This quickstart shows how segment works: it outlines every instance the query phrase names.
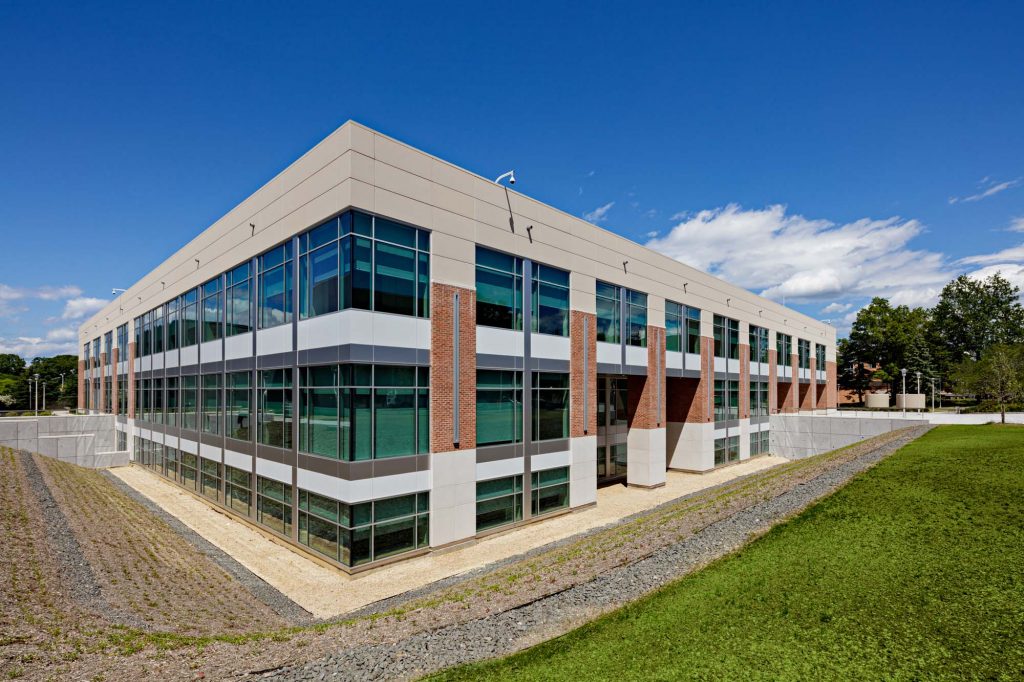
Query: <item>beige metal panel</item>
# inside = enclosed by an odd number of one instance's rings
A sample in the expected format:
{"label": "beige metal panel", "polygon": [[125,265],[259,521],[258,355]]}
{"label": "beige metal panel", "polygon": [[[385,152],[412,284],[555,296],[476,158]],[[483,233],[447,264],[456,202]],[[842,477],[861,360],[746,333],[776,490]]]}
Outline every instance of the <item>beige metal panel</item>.
{"label": "beige metal panel", "polygon": [[570,271],[570,309],[592,314],[596,314],[596,278],[577,270]]}
{"label": "beige metal panel", "polygon": [[665,328],[665,298],[654,295],[648,295],[648,325]]}
{"label": "beige metal panel", "polygon": [[468,289],[475,289],[475,244],[473,240],[440,232],[434,232],[431,237],[431,280]]}

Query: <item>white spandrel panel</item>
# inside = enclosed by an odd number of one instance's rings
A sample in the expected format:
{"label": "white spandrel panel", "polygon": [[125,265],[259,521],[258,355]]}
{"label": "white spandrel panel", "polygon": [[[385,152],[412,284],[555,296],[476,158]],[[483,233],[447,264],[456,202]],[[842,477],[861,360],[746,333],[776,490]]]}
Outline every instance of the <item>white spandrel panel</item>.
{"label": "white spandrel panel", "polygon": [[531,357],[560,360],[570,360],[571,350],[570,338],[543,334],[533,333],[531,336]]}
{"label": "white spandrel panel", "polygon": [[253,332],[247,332],[226,337],[224,341],[224,352],[225,360],[232,360],[252,357],[253,353]]}
{"label": "white spandrel panel", "polygon": [[621,346],[617,344],[602,342],[596,342],[597,356],[597,362],[604,364],[621,364],[622,358],[622,353]]}
{"label": "white spandrel panel", "polygon": [[522,331],[518,331],[482,326],[477,326],[476,330],[477,334],[477,353],[518,357],[524,357],[524,340]]}

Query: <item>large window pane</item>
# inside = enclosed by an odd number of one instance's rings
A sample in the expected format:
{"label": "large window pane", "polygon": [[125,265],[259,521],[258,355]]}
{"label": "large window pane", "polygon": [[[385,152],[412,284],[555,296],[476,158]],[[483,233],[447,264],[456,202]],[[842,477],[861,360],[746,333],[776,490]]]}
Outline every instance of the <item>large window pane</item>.
{"label": "large window pane", "polygon": [[620,290],[617,286],[598,281],[596,287],[596,313],[597,341],[611,343],[620,343],[620,320],[621,316],[620,303]]}
{"label": "large window pane", "polygon": [[393,389],[377,388],[375,398],[375,458],[382,458],[416,454],[416,391],[412,389]]}
{"label": "large window pane", "polygon": [[533,332],[562,336],[569,336],[569,273],[555,268],[534,263],[532,301]]}
{"label": "large window pane", "polygon": [[522,330],[522,260],[518,258],[479,247],[476,248],[476,292],[477,300],[476,323],[480,325],[517,330]]}
{"label": "large window pane", "polygon": [[416,315],[416,254],[414,250],[377,242],[375,254],[375,276],[374,311],[410,315]]}
{"label": "large window pane", "polygon": [[230,373],[226,377],[226,435],[231,438],[242,441],[250,441],[252,437],[250,429],[251,419],[251,373],[247,371]]}
{"label": "large window pane", "polygon": [[477,403],[476,407],[477,427],[477,444],[481,445],[516,442],[522,442],[522,386],[521,373],[516,371],[490,370],[477,370]]}
{"label": "large window pane", "polygon": [[532,431],[532,438],[536,441],[564,438],[569,436],[569,375],[562,373],[549,373],[533,372]]}
{"label": "large window pane", "polygon": [[263,444],[288,449],[292,447],[292,435],[291,431],[292,409],[291,389],[292,385],[291,370],[267,370],[259,372],[259,381],[260,399],[258,419],[258,441]]}

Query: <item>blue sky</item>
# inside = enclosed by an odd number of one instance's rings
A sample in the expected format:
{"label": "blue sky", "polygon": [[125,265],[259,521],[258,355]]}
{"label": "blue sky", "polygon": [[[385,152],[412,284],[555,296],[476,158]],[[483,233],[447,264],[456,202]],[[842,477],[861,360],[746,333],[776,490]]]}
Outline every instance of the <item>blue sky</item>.
{"label": "blue sky", "polygon": [[2,2],[0,11],[0,233],[0,351],[34,355],[73,350],[76,325],[117,288],[131,284],[350,117],[487,177],[515,167],[518,190],[755,290],[843,327],[873,293],[911,304],[930,304],[943,283],[957,274],[1001,271],[1024,285],[1024,7],[1019,3],[880,3],[841,8],[838,3],[578,3],[398,3],[382,10],[365,3],[200,3],[193,5]]}

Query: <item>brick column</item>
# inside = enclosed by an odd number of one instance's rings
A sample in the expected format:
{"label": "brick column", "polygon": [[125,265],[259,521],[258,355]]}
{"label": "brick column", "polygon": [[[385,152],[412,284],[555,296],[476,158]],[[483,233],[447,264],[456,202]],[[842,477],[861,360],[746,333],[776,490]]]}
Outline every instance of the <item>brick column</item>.
{"label": "brick column", "polygon": [[697,399],[701,401],[704,419],[698,420],[704,422],[714,422],[714,414],[713,398],[714,388],[714,338],[701,336],[701,376],[697,391]]}
{"label": "brick column", "polygon": [[750,363],[749,359],[750,353],[750,348],[748,344],[740,344],[739,361],[740,366],[739,409],[739,419],[750,418]]}
{"label": "brick column", "polygon": [[769,348],[768,353],[769,375],[768,384],[769,382],[769,414],[774,414],[778,412],[778,399],[777,392],[778,388],[777,371],[777,351],[773,348]]}
{"label": "brick column", "polygon": [[[587,435],[597,435],[597,385],[596,315],[576,310],[570,310],[570,342],[571,346],[570,375],[570,436],[575,438]],[[587,371],[584,373],[584,329],[586,329],[587,347]],[[583,413],[584,395],[587,403],[587,421],[584,425]],[[584,387],[584,374],[586,374],[586,384]]]}
{"label": "brick column", "polygon": [[[646,377],[628,376],[628,400],[629,428],[652,429],[664,427],[666,415],[665,394],[666,389],[664,364],[665,360],[665,330],[659,327],[647,326],[648,348],[648,373]],[[659,409],[659,395],[661,404]]]}
{"label": "brick column", "polygon": [[[435,453],[476,448],[476,350],[475,291],[450,285],[433,283],[431,290],[431,393],[431,451]],[[459,381],[458,396],[455,396],[454,365],[455,312],[454,301],[456,292],[459,296]],[[459,406],[459,431],[457,445],[454,436],[454,406],[456,399]]]}
{"label": "brick column", "polygon": [[[790,397],[791,403],[789,407],[791,412],[798,412],[800,409],[800,385],[799,378],[800,372],[798,352],[794,352],[791,356],[791,364],[792,384]],[[799,340],[794,337],[794,350],[798,349]]]}
{"label": "brick column", "polygon": [[134,420],[136,407],[135,402],[135,368],[134,361],[136,357],[136,343],[133,341],[128,343],[128,384],[126,388],[128,395],[128,417]]}
{"label": "brick column", "polygon": [[119,393],[119,382],[120,378],[118,373],[119,349],[115,346],[112,350],[111,377],[112,383],[111,390],[112,412],[117,415],[120,408],[118,397]]}
{"label": "brick column", "polygon": [[826,361],[826,409],[837,409],[838,405],[837,364],[833,361]]}
{"label": "brick column", "polygon": [[78,363],[77,377],[78,383],[77,408],[80,409],[85,409],[85,382],[86,366],[84,360],[80,359]]}
{"label": "brick column", "polygon": [[106,384],[109,380],[106,369],[106,353],[101,353],[100,360],[100,380],[99,403],[99,412],[104,413],[106,410]]}
{"label": "brick column", "polygon": [[811,383],[809,393],[809,409],[814,410],[818,408],[818,382],[816,370],[816,356],[812,355],[810,359],[810,367]]}

